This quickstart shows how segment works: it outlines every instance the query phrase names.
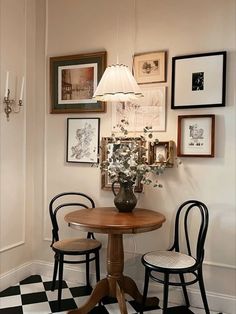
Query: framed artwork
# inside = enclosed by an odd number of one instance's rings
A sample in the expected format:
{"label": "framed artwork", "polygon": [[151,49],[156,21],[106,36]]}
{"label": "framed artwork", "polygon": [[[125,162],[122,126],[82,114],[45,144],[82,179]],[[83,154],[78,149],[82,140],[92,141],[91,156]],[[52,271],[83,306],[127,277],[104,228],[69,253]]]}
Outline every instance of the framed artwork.
{"label": "framed artwork", "polygon": [[225,106],[226,75],[226,51],[216,52],[200,54],[172,57],[172,84],[171,107],[173,109],[202,108],[205,107],[216,107]]}
{"label": "framed artwork", "polygon": [[166,86],[159,86],[156,84],[141,85],[141,89],[144,96],[138,99],[131,102],[119,103],[113,104],[112,109],[112,123],[114,127],[114,132],[117,132],[119,130],[115,126],[119,125],[122,120],[126,120],[130,123],[126,127],[129,132],[143,132],[144,127],[151,126],[153,131],[165,131],[166,127]]}
{"label": "framed artwork", "polygon": [[[113,138],[109,137],[103,137],[101,143],[101,162],[108,160],[111,155],[113,150],[116,149],[116,143],[113,142]],[[101,172],[101,188],[104,190],[111,190],[112,183],[107,172]],[[135,186],[134,191],[138,193],[141,193],[143,189],[143,186],[140,181],[138,183],[137,181]],[[119,137],[121,145],[123,143],[127,143],[131,145],[134,139],[135,138],[120,138]],[[139,138],[137,138],[136,141],[140,146],[146,144]],[[119,189],[119,184],[116,188],[116,185],[115,188]]]}
{"label": "framed artwork", "polygon": [[172,141],[159,141],[161,142],[153,143],[149,143],[149,164],[151,165],[160,164],[164,162],[166,165],[166,167],[171,168],[174,166],[174,142]]}
{"label": "framed artwork", "polygon": [[145,53],[134,55],[133,66],[133,68],[134,76],[138,84],[152,83],[159,82],[165,82],[166,80],[166,52],[164,51],[160,51],[162,52],[157,52]]}
{"label": "framed artwork", "polygon": [[51,104],[51,113],[78,113],[101,112],[106,112],[106,103],[93,99],[93,95],[105,69],[106,63],[107,53],[104,51],[93,53],[65,56],[53,57],[50,58],[50,82]]}
{"label": "framed artwork", "polygon": [[100,118],[67,118],[67,143],[66,160],[67,162],[82,163],[98,163],[99,144],[100,126]]}
{"label": "framed artwork", "polygon": [[215,137],[215,115],[210,114],[206,115],[184,115],[178,116],[178,133],[177,154],[178,156],[189,157],[214,157]]}

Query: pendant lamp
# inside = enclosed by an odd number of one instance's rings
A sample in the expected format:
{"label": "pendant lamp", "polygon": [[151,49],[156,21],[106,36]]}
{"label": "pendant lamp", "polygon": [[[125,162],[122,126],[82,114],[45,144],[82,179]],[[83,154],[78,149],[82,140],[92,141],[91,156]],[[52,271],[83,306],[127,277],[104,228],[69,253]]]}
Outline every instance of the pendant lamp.
{"label": "pendant lamp", "polygon": [[142,91],[138,85],[128,67],[128,66],[121,64],[116,64],[107,67],[101,79],[93,96],[96,99],[100,101],[120,102],[131,101],[143,97]]}

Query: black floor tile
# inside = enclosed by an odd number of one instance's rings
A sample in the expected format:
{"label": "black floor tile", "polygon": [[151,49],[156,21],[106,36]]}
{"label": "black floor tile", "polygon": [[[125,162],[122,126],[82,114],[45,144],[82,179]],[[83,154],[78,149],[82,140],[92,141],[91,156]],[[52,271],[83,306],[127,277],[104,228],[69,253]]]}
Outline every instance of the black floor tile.
{"label": "black floor tile", "polygon": [[[50,291],[51,289],[52,281],[46,281],[48,282],[43,282],[44,287],[46,291]],[[66,288],[68,287],[65,281],[62,281],[62,288]],[[58,281],[56,281],[55,288],[56,291],[58,288]]]}
{"label": "black floor tile", "polygon": [[84,286],[80,286],[82,287],[73,287],[68,289],[71,291],[71,292],[73,296],[73,297],[86,296],[90,295],[92,291],[92,287],[90,286],[91,287]]}
{"label": "black floor tile", "polygon": [[9,296],[20,294],[20,286],[14,286],[10,287],[6,289],[1,292],[0,293],[0,297],[4,297]]}
{"label": "black floor tile", "polygon": [[48,301],[47,296],[45,292],[39,292],[35,293],[25,294],[21,295],[22,303],[22,305],[30,304],[35,303],[47,302]]}
{"label": "black floor tile", "polygon": [[23,311],[21,306],[17,306],[19,307],[15,307],[0,309],[0,313],[3,314],[23,314]]}
{"label": "black floor tile", "polygon": [[33,283],[42,282],[42,280],[41,276],[37,275],[33,275],[21,281],[20,284],[29,284]]}
{"label": "black floor tile", "polygon": [[52,312],[65,311],[75,309],[77,308],[77,306],[74,300],[75,299],[65,299],[61,301],[61,305],[59,310],[58,306],[58,302],[56,301],[49,301],[49,304]]}

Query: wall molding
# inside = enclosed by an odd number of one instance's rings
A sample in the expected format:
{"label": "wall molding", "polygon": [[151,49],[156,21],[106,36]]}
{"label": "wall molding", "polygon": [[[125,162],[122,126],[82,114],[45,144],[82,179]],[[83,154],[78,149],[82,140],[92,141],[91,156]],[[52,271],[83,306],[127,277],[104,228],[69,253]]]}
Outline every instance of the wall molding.
{"label": "wall molding", "polygon": [[[34,274],[38,274],[44,277],[52,278],[53,270],[53,263],[46,262],[41,260],[34,260],[24,264],[17,268],[15,268],[8,272],[0,276],[0,291],[5,289],[12,285],[16,284],[20,281],[29,276]],[[236,297],[234,296],[224,294],[220,294],[212,292],[207,292],[208,303],[211,310],[229,314],[234,314],[236,306]],[[84,282],[84,272],[74,267],[66,266],[64,273],[64,279],[68,281],[75,282]],[[202,300],[198,289],[194,289],[188,288],[190,302],[192,306],[202,308]],[[179,304],[184,304],[181,288],[171,288],[169,295],[169,302]],[[162,302],[162,293],[163,287],[159,284],[151,281],[149,288],[149,295],[158,295],[158,296]],[[96,280],[95,279],[95,273],[91,272],[91,283],[94,284]],[[143,286],[143,282],[144,281],[140,280],[136,282],[141,291]],[[105,274],[101,274],[101,278],[105,276]]]}
{"label": "wall molding", "polygon": [[25,240],[22,240],[22,241],[9,245],[4,247],[0,249],[0,253],[10,250],[14,248],[25,244]]}

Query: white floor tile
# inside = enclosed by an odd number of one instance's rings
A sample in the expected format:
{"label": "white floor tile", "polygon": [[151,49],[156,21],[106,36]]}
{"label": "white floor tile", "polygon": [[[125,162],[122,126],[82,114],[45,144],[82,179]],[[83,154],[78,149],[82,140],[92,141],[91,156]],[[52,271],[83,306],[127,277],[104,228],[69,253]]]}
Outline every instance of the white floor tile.
{"label": "white floor tile", "polygon": [[23,306],[23,313],[26,314],[47,314],[51,313],[51,311],[50,307],[48,303],[44,302],[45,303],[38,303],[26,305]]}
{"label": "white floor tile", "polygon": [[43,283],[41,282],[37,282],[39,283],[36,283],[20,285],[21,294],[26,294],[38,292],[41,292],[45,290],[44,287]]}
{"label": "white floor tile", "polygon": [[0,309],[11,307],[17,306],[22,304],[21,300],[21,296],[19,295],[12,295],[14,296],[1,297],[0,300]]}
{"label": "white floor tile", "polygon": [[[109,313],[116,314],[120,314],[120,311],[118,303],[113,303],[115,304],[109,304],[105,305],[105,306]],[[134,312],[134,308],[128,303],[126,303],[127,309],[128,314],[133,314]]]}
{"label": "white floor tile", "polygon": [[[46,291],[46,296],[47,294],[48,301],[53,301],[58,299],[58,290],[54,290],[56,291]],[[73,298],[73,297],[69,289],[62,289],[62,299],[69,299]]]}

